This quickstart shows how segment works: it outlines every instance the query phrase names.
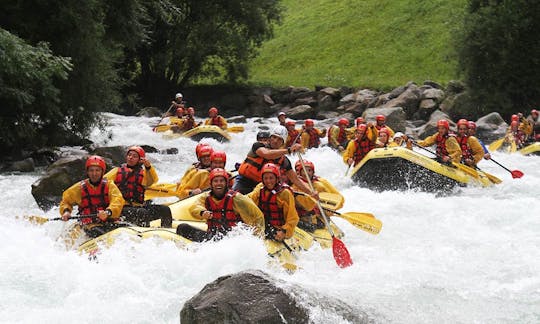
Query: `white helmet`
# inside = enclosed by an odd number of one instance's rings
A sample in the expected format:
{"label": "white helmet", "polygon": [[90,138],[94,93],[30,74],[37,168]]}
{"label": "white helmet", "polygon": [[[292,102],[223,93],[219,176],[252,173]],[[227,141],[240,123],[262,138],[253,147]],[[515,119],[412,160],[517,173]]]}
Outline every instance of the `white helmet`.
{"label": "white helmet", "polygon": [[288,133],[287,129],[283,126],[279,125],[274,128],[271,133],[271,136],[277,136],[283,139],[283,142],[286,143],[288,135]]}
{"label": "white helmet", "polygon": [[183,98],[183,95],[181,93],[177,93],[175,96],[175,99],[182,98]]}
{"label": "white helmet", "polygon": [[401,132],[396,132],[393,138],[398,138],[399,136],[399,138],[403,137],[404,134]]}

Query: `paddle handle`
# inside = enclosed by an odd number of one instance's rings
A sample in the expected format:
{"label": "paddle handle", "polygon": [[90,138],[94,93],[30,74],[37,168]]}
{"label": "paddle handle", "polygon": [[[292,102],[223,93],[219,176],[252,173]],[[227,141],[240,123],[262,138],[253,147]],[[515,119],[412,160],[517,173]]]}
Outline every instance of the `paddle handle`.
{"label": "paddle handle", "polygon": [[507,171],[511,173],[513,172],[507,168],[492,158],[491,157],[491,161],[492,161]]}

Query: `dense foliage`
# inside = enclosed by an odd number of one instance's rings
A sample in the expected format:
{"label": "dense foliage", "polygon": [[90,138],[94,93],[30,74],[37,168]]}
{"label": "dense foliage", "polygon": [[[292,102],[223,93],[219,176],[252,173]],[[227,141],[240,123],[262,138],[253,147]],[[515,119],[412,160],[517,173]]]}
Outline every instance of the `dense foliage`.
{"label": "dense foliage", "polygon": [[540,40],[537,36],[540,32],[540,2],[524,0],[470,0],[464,26],[464,30],[459,40],[460,66],[464,74],[464,78],[468,86],[473,108],[479,116],[492,111],[497,111],[506,115],[520,111],[525,113],[531,108],[537,108],[540,100]]}
{"label": "dense foliage", "polygon": [[[23,111],[31,111],[75,135],[84,137],[98,122],[95,111],[115,111],[120,105],[127,111],[139,104],[154,104],[168,100],[171,93],[176,92],[194,78],[221,75],[230,82],[247,77],[247,61],[254,56],[256,47],[271,36],[274,22],[279,21],[281,11],[278,0],[246,0],[89,0],[85,1],[65,0],[22,0],[3,3],[0,13],[0,27],[8,32],[0,44],[3,48],[9,46],[8,38],[17,35],[29,45],[41,50],[50,49],[49,56],[69,57],[73,66],[64,80],[54,73],[48,75],[48,86],[60,91],[46,98],[37,96],[35,100],[19,102],[21,109],[15,109],[5,93],[0,93],[3,110],[10,110],[22,129],[35,129],[34,119],[18,115]],[[12,58],[2,62],[2,77],[12,72],[12,78],[2,78],[3,87],[13,88],[12,79],[24,79],[26,71],[17,68],[14,62],[25,62],[31,70],[41,68],[40,62],[31,61],[21,52],[11,51]],[[41,146],[40,137],[24,131],[20,134],[28,134],[24,141],[15,135],[10,141],[1,141],[4,147],[16,149]],[[63,143],[51,134],[48,143],[53,145]],[[63,133],[58,139],[71,137]],[[9,121],[2,116],[2,125]]]}

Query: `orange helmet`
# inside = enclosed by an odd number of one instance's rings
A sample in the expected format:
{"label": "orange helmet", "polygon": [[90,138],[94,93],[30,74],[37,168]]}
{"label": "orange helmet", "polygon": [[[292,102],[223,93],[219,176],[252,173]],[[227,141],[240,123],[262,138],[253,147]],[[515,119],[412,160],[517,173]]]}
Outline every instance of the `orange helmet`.
{"label": "orange helmet", "polygon": [[511,121],[519,121],[519,116],[515,114],[514,113],[511,117]]}
{"label": "orange helmet", "polygon": [[447,129],[448,131],[449,127],[449,123],[448,120],[442,119],[437,122],[437,127],[443,127]]}
{"label": "orange helmet", "polygon": [[184,113],[184,109],[181,107],[180,107],[176,109],[176,113],[177,117],[179,115],[183,115]]}
{"label": "orange helmet", "polygon": [[273,173],[279,180],[280,176],[280,170],[278,166],[273,163],[266,163],[263,167],[261,173],[261,174],[268,173]]}
{"label": "orange helmet", "polygon": [[296,121],[294,120],[287,120],[286,122],[286,126],[294,126],[296,125]]}
{"label": "orange helmet", "polygon": [[386,119],[386,117],[384,115],[380,114],[378,115],[377,115],[375,119],[377,120],[375,121],[383,121],[383,123]]}
{"label": "orange helmet", "polygon": [[356,125],[357,126],[361,124],[365,123],[365,121],[363,117],[357,117],[355,121]]}
{"label": "orange helmet", "polygon": [[[310,167],[313,171],[314,173],[315,171],[314,165],[311,161],[305,160],[303,160],[304,164],[306,167]],[[296,172],[300,172],[302,169],[302,164],[300,160],[298,160],[295,164],[295,168]]]}
{"label": "orange helmet", "polygon": [[105,173],[106,168],[106,164],[104,160],[101,156],[95,155],[91,155],[93,156],[89,156],[85,164],[85,167],[87,171],[90,166],[96,166],[100,167]]}
{"label": "orange helmet", "polygon": [[194,115],[195,113],[195,111],[193,107],[189,107],[187,110],[188,114]]}
{"label": "orange helmet", "polygon": [[229,179],[229,175],[227,171],[222,168],[215,168],[210,171],[209,177],[210,183],[216,177],[220,176],[225,178],[225,179],[227,183]]}
{"label": "orange helmet", "polygon": [[385,127],[382,127],[378,132],[379,134],[384,133],[388,136],[390,136],[389,130]]}
{"label": "orange helmet", "polygon": [[198,160],[199,159],[206,156],[211,156],[213,149],[209,146],[208,145],[206,146],[201,147],[197,155]]}
{"label": "orange helmet", "polygon": [[367,128],[367,125],[365,124],[361,124],[357,126],[356,130],[361,132],[365,132]]}
{"label": "orange helmet", "polygon": [[216,161],[226,163],[226,153],[223,151],[213,151],[210,156],[210,158],[212,162]]}
{"label": "orange helmet", "polygon": [[339,118],[338,125],[350,126],[349,125],[349,120],[345,118],[341,118],[340,120]]}
{"label": "orange helmet", "polygon": [[458,128],[461,125],[467,126],[468,128],[468,121],[465,119],[460,119],[457,123]]}
{"label": "orange helmet", "polygon": [[472,121],[469,121],[467,125],[469,129],[476,129],[477,127],[476,123]]}
{"label": "orange helmet", "polygon": [[215,107],[211,107],[209,110],[209,114],[213,114],[217,115],[218,113],[218,109]]}
{"label": "orange helmet", "polygon": [[311,119],[306,119],[305,121],[305,125],[306,127],[309,126],[314,126],[314,121]]}
{"label": "orange helmet", "polygon": [[143,148],[139,146],[131,146],[127,149],[127,153],[126,154],[130,152],[131,151],[135,151],[139,156],[139,158],[145,158],[145,152]]}

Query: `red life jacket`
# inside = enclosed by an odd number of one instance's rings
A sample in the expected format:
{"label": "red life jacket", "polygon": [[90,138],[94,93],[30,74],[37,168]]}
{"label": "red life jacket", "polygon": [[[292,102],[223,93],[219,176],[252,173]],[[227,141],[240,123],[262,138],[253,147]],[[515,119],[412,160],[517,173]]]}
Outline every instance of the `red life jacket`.
{"label": "red life jacket", "polygon": [[251,152],[250,152],[244,161],[240,166],[238,172],[241,176],[245,177],[255,182],[262,182],[262,175],[261,170],[265,163],[271,162],[279,166],[283,165],[284,161],[284,156],[277,159],[271,160],[267,160],[259,156],[250,156]]}
{"label": "red life jacket", "polygon": [[[300,140],[300,138],[297,139],[298,135],[299,135],[299,131],[295,129],[291,131],[288,131],[288,136],[289,136],[288,140],[286,144],[286,147],[289,147],[296,143],[298,143]],[[294,143],[292,142],[296,140],[296,142]]]}
{"label": "red life jacket", "polygon": [[210,119],[210,125],[214,125],[219,127],[221,128],[223,124],[222,121],[222,120],[219,115]]}
{"label": "red life jacket", "polygon": [[127,203],[131,205],[133,202],[140,203],[140,204],[144,203],[144,194],[145,190],[142,184],[143,179],[144,175],[144,170],[140,167],[133,169],[129,168],[126,164],[122,164],[118,169],[116,177],[114,182],[117,184],[119,189],[122,193],[123,197]]}
{"label": "red life jacket", "polygon": [[450,135],[456,137],[452,134],[447,134],[443,136],[439,133],[438,134],[436,140],[436,153],[438,157],[450,156],[449,155],[449,154],[446,147],[446,141]]}
{"label": "red life jacket", "polygon": [[468,144],[468,136],[466,135],[462,137],[456,137],[461,148],[462,154],[462,161],[464,161],[467,159],[475,160]]}
{"label": "red life jacket", "polygon": [[375,144],[370,140],[366,137],[365,137],[359,141],[355,140],[354,141],[355,149],[353,154],[354,164],[355,165],[359,163],[367,154],[367,153],[375,147]]}
{"label": "red life jacket", "polygon": [[[341,145],[345,140],[346,142],[347,136],[346,129],[343,129],[338,126],[333,125],[332,127],[338,127],[339,131],[336,140],[339,145]],[[327,134],[328,142],[331,146],[332,145],[331,138],[333,131],[331,127],[330,129],[329,129]]]}
{"label": "red life jacket", "polygon": [[274,227],[279,227],[285,224],[285,218],[282,209],[278,207],[277,200],[277,195],[284,190],[290,190],[289,186],[285,184],[278,184],[277,187],[272,190],[269,190],[264,187],[261,189],[260,194],[258,206],[263,213],[264,214],[266,227],[270,225]]}
{"label": "red life jacket", "polygon": [[[108,184],[107,179],[103,178],[98,186],[94,187],[90,184],[88,179],[81,181],[81,202],[79,206],[79,215],[86,215],[95,214],[99,211],[104,210],[109,206],[109,188]],[[87,224],[92,222],[92,218],[84,218],[80,220],[83,224]]]}
{"label": "red life jacket", "polygon": [[233,190],[229,190],[223,199],[216,203],[210,196],[207,197],[205,203],[206,209],[213,213],[212,219],[207,219],[208,231],[213,232],[225,230],[228,231],[233,227],[237,225],[238,222],[242,221],[241,217],[236,214],[233,209],[233,199],[237,192]]}
{"label": "red life jacket", "polygon": [[195,122],[194,118],[190,115],[189,115],[186,117],[184,116],[185,119],[182,125],[182,128],[185,130],[189,130],[195,127]]}
{"label": "red life jacket", "polygon": [[308,148],[315,148],[319,147],[320,143],[320,141],[319,134],[315,128],[311,128],[313,129],[305,130],[305,132],[309,135],[309,139]]}

